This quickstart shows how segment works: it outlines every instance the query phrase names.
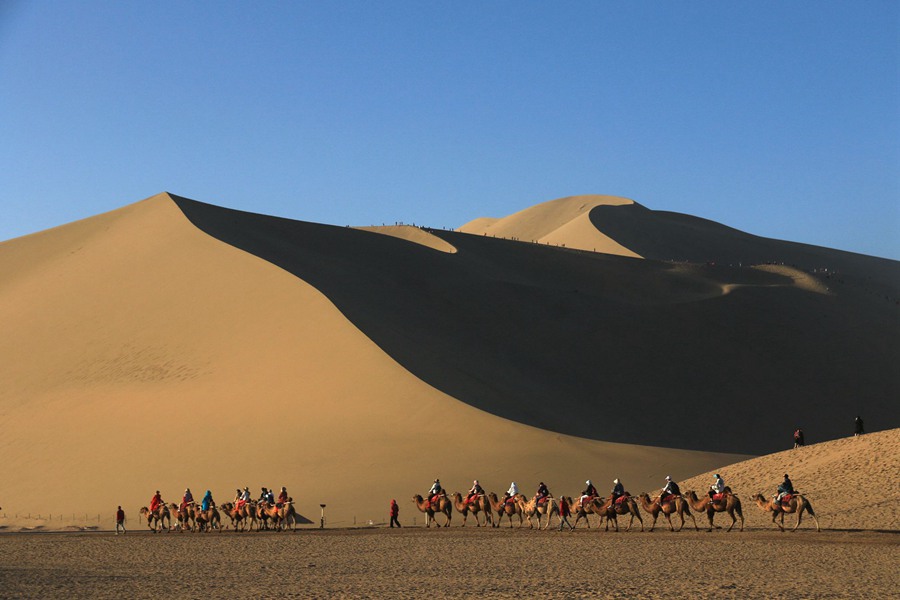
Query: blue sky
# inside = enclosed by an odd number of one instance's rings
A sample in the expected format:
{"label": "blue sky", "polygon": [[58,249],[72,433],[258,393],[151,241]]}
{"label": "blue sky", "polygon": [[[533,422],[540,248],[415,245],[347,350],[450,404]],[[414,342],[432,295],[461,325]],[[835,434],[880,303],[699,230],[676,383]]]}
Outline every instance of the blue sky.
{"label": "blue sky", "polygon": [[502,216],[552,198],[583,193],[622,194],[651,208],[693,214],[761,235],[900,259],[900,2],[862,2],[295,2],[0,1],[0,241],[118,208],[164,190],[223,206],[322,223],[361,225],[400,222],[456,227],[478,216]]}

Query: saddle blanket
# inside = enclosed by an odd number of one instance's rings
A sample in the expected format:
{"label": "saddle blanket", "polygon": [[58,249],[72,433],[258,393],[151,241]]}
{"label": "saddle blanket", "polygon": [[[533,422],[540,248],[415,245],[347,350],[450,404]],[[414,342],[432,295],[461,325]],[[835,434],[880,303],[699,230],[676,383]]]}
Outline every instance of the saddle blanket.
{"label": "saddle blanket", "polygon": [[782,497],[781,502],[784,505],[789,505],[791,500],[797,494],[787,494]]}
{"label": "saddle blanket", "polygon": [[669,503],[674,502],[677,496],[674,494],[668,494],[668,495],[661,499],[661,503]]}
{"label": "saddle blanket", "polygon": [[726,494],[722,493],[717,493],[713,495],[712,499],[717,502],[723,500]]}

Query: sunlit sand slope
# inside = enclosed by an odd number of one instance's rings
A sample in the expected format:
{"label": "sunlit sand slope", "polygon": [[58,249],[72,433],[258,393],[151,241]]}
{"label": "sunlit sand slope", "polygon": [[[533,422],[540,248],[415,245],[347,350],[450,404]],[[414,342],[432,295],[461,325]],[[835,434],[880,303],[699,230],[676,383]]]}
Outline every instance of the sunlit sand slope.
{"label": "sunlit sand slope", "polygon": [[[900,470],[900,428],[884,431],[809,445],[721,467],[716,471],[690,478],[682,484],[682,490],[695,489],[702,495],[712,482],[714,473],[718,472],[743,501],[746,516],[754,523],[771,524],[771,512],[767,518],[751,499],[759,492],[768,499],[773,496],[785,473],[789,475],[796,490],[808,497],[822,527],[844,529],[879,529],[900,530],[900,490],[895,483]],[[801,526],[814,527],[812,519],[805,515]],[[793,527],[796,521],[794,516],[788,515],[785,522]],[[845,424],[847,430],[852,431],[852,421]],[[880,486],[872,482],[886,482]]]}

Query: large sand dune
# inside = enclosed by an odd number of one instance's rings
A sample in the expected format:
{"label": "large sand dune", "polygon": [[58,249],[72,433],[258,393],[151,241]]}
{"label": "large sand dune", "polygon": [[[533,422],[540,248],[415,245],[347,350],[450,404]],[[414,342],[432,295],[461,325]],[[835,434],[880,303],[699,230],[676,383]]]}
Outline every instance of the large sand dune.
{"label": "large sand dune", "polygon": [[[800,417],[813,439],[839,436],[857,411],[886,428],[897,424],[897,306],[860,284],[841,285],[809,275],[717,266],[681,265],[441,231],[391,231],[389,235],[242,213],[163,194],[107,214],[0,244],[0,414],[3,418],[2,525],[67,525],[59,516],[100,513],[104,522],[118,503],[134,514],[158,488],[172,501],[189,485],[198,495],[210,487],[221,503],[239,486],[288,486],[304,514],[313,518],[324,501],[334,524],[381,518],[391,496],[406,504],[438,475],[451,490],[467,488],[477,476],[488,489],[502,491],[515,478],[527,492],[542,478],[558,493],[576,493],[591,476],[603,490],[614,476],[648,489],[666,473],[681,478],[778,447]],[[559,218],[547,235],[571,222]],[[890,261],[880,267],[893,274],[897,264]]]}

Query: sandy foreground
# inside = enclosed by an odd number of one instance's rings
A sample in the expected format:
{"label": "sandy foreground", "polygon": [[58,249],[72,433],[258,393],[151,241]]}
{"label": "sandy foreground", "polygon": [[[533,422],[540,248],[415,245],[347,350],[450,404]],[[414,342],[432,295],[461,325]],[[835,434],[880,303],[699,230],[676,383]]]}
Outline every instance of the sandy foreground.
{"label": "sandy foreground", "polygon": [[590,597],[807,598],[895,597],[900,581],[900,536],[890,533],[822,532],[779,533],[762,529],[740,532],[618,533],[582,529],[573,532],[461,528],[438,530],[410,527],[401,529],[307,530],[290,533],[154,534],[133,532],[125,536],[104,533],[0,534],[0,598],[81,598],[233,597],[250,594],[256,597],[460,597],[473,594],[484,597]]}

